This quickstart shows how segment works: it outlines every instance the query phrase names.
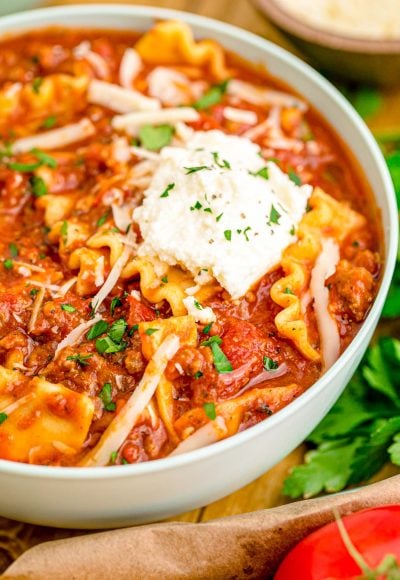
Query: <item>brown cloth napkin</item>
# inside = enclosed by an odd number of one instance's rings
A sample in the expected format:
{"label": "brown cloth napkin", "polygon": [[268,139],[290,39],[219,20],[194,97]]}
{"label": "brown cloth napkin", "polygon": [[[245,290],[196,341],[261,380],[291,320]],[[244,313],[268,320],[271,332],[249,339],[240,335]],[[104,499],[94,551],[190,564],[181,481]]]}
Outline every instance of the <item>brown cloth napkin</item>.
{"label": "brown cloth napkin", "polygon": [[2,579],[81,579],[178,580],[182,579],[199,580],[246,580],[271,577],[280,561],[290,548],[310,532],[334,519],[332,509],[336,507],[341,515],[374,506],[400,503],[400,475],[358,490],[321,498],[302,501],[272,509],[195,524],[187,523],[163,523],[97,533],[69,539],[43,543],[27,551],[8,568]]}

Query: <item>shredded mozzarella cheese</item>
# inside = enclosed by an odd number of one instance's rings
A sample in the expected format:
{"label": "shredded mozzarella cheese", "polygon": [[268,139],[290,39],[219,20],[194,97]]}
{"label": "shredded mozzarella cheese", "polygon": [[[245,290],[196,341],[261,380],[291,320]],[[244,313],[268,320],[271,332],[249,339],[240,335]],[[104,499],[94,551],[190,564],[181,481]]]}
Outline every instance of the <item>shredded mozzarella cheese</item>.
{"label": "shredded mozzarella cheese", "polygon": [[325,284],[326,279],[330,277],[335,271],[340,258],[339,248],[335,240],[329,238],[322,240],[322,250],[316,261],[311,274],[310,290],[314,299],[314,307],[321,343],[322,355],[325,371],[338,359],[340,352],[340,337],[338,328],[336,323],[329,312],[329,291]]}
{"label": "shredded mozzarella cheese", "polygon": [[222,417],[218,417],[214,420],[201,427],[177,446],[169,455],[168,457],[175,456],[201,448],[216,442],[227,436],[228,432],[224,419]]}
{"label": "shredded mozzarella cheese", "polygon": [[179,349],[180,341],[177,335],[171,334],[165,338],[149,362],[146,368],[142,378],[127,402],[105,431],[100,439],[99,443],[87,454],[80,463],[81,466],[103,466],[109,463],[112,452],[119,449],[140,416],[147,408],[163,376],[166,366]]}
{"label": "shredded mozzarella cheese", "polygon": [[160,108],[158,100],[147,97],[141,93],[132,89],[127,89],[115,84],[97,80],[92,80],[89,85],[88,94],[88,102],[103,106],[112,110],[118,113],[129,113],[133,111],[154,111]]}
{"label": "shredded mozzarella cheese", "polygon": [[12,148],[13,153],[24,153],[36,148],[47,150],[55,149],[59,147],[63,147],[85,139],[95,134],[95,127],[89,119],[85,118],[76,123],[35,135],[18,139],[13,143]]}
{"label": "shredded mozzarella cheese", "polygon": [[265,88],[258,86],[237,79],[233,79],[228,83],[227,92],[230,95],[253,104],[262,106],[265,105],[275,105],[285,107],[295,107],[304,112],[308,109],[307,104],[302,100],[288,93]]}
{"label": "shredded mozzarella cheese", "polygon": [[223,114],[226,119],[234,122],[249,125],[254,125],[257,123],[258,117],[256,113],[252,111],[226,106],[223,110]]}
{"label": "shredded mozzarella cheese", "polygon": [[188,314],[194,317],[195,321],[204,324],[208,324],[216,321],[216,316],[211,307],[204,307],[192,296],[188,296],[182,300],[187,310]]}
{"label": "shredded mozzarella cheese", "polygon": [[140,56],[136,50],[132,48],[127,48],[121,60],[119,72],[119,80],[121,85],[127,89],[131,89],[135,79],[142,68],[143,64]]}
{"label": "shredded mozzarella cheese", "polygon": [[199,114],[194,108],[188,107],[179,107],[177,108],[168,108],[159,110],[152,112],[144,111],[140,112],[128,113],[124,115],[118,115],[113,118],[111,122],[113,128],[117,130],[125,130],[128,134],[135,135],[140,127],[147,124],[152,124],[154,125],[166,123],[175,124],[180,121],[183,122],[193,122],[199,119]]}
{"label": "shredded mozzarella cheese", "polygon": [[54,356],[54,360],[56,360],[63,349],[69,346],[73,346],[78,343],[84,333],[95,324],[102,319],[101,315],[97,314],[91,320],[84,322],[80,324],[69,333],[58,345],[55,352]]}

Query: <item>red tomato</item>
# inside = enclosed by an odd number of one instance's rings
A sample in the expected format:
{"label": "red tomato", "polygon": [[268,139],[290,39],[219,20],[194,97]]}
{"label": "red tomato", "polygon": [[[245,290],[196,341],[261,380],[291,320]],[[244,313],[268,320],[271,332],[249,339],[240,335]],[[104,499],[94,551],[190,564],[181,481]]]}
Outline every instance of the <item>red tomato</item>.
{"label": "red tomato", "polygon": [[[363,572],[347,550],[339,531],[337,523],[333,522],[322,527],[305,538],[290,551],[281,564],[273,580],[348,580],[360,577]],[[353,544],[371,570],[375,569],[389,553],[394,555],[400,568],[400,505],[391,505],[363,510],[342,518],[343,523]],[[381,573],[375,578],[391,578]]]}

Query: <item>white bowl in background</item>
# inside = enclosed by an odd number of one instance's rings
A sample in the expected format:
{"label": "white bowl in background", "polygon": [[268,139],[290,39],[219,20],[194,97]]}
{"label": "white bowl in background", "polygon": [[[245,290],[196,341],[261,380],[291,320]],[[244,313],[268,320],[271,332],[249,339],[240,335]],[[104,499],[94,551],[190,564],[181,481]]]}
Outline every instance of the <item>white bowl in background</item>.
{"label": "white bowl in background", "polygon": [[382,215],[386,260],[380,289],[369,314],[358,334],[337,362],[306,392],[275,415],[243,432],[210,446],[183,455],[140,464],[93,468],[61,468],[23,464],[0,460],[0,512],[2,516],[44,525],[81,528],[117,527],[157,520],[207,504],[237,490],[273,466],[298,445],[322,419],[341,393],[362,357],[378,321],[394,268],[397,245],[397,210],[393,188],[382,154],[367,127],[351,106],[333,86],[309,66],[281,48],[248,32],[226,24],[192,14],[157,8],[120,5],[82,5],[38,10],[0,18],[0,35],[54,25],[95,28],[145,30],[151,27],[155,19],[177,18],[189,23],[197,37],[210,37],[250,61],[259,62],[266,66],[272,75],[282,79],[302,95],[330,122],[357,159],[373,191]]}

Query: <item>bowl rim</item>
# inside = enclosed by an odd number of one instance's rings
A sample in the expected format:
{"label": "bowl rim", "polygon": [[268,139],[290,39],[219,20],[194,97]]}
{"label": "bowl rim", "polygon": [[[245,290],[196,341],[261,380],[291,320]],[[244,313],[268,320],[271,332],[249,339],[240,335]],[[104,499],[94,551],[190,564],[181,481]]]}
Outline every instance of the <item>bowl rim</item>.
{"label": "bowl rim", "polygon": [[265,15],[276,25],[283,30],[293,35],[306,41],[340,51],[347,52],[361,53],[371,55],[393,55],[400,54],[400,39],[381,40],[355,37],[327,31],[302,21],[294,15],[290,13],[282,6],[277,3],[276,0],[254,0],[258,8]]}
{"label": "bowl rim", "polygon": [[22,26],[27,30],[31,30],[38,26],[47,26],[46,18],[58,19],[62,27],[62,16],[89,16],[96,10],[96,15],[117,17],[132,16],[155,19],[179,19],[190,25],[205,28],[212,34],[219,33],[233,40],[239,40],[256,49],[279,58],[306,77],[309,82],[316,85],[333,100],[342,113],[351,117],[359,133],[375,158],[378,172],[384,185],[382,195],[388,206],[388,223],[384,226],[388,231],[388,240],[385,266],[377,296],[367,317],[359,331],[347,348],[331,368],[300,396],[276,414],[248,429],[211,445],[179,455],[137,464],[108,467],[67,467],[57,468],[16,462],[0,459],[0,473],[28,478],[60,480],[104,480],[146,476],[153,473],[163,472],[185,467],[194,462],[216,457],[257,437],[280,421],[290,422],[290,417],[296,414],[324,389],[328,388],[329,383],[342,367],[350,365],[352,359],[373,329],[382,309],[387,294],[394,269],[397,255],[398,227],[396,198],[392,182],[382,154],[374,138],[364,122],[345,98],[333,85],[315,70],[296,56],[273,43],[241,28],[206,17],[182,11],[155,7],[120,4],[91,4],[87,5],[75,5],[38,9],[0,18],[1,29],[7,26],[10,30],[5,33],[18,34],[22,31],[17,27]]}

